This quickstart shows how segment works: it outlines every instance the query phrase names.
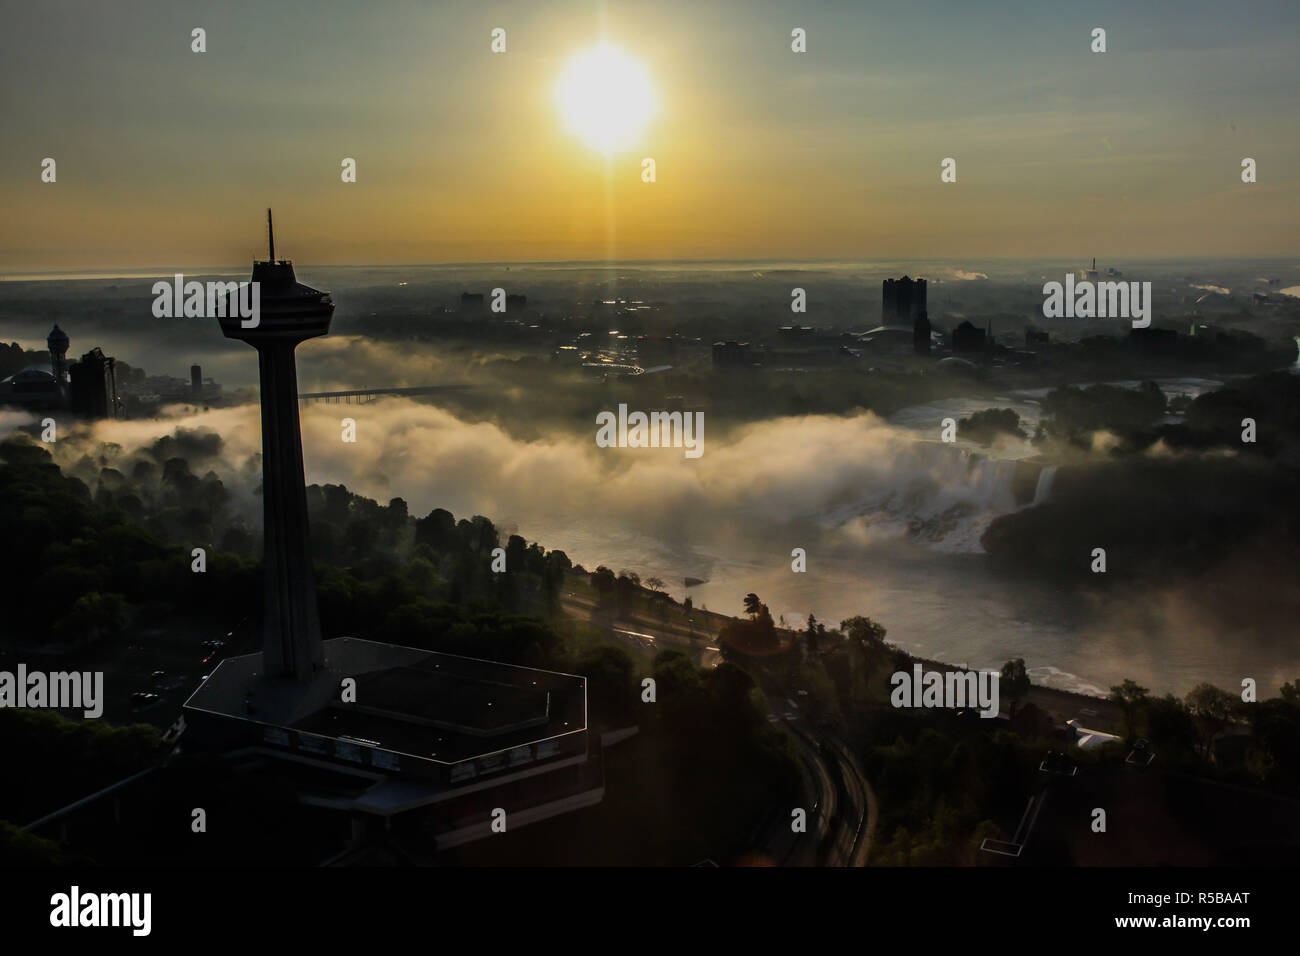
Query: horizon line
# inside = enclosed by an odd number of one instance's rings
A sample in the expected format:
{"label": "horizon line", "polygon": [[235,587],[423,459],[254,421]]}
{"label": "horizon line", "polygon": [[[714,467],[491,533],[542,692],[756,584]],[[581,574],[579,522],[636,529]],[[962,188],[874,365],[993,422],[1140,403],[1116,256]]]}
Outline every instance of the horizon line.
{"label": "horizon line", "polygon": [[[464,260],[433,262],[399,262],[343,263],[295,262],[304,268],[353,269],[453,268],[458,267],[510,266],[525,267],[562,266],[612,270],[650,266],[673,267],[699,267],[711,265],[761,266],[766,265],[831,265],[870,266],[878,263],[945,262],[964,264],[1023,262],[1044,263],[1089,261],[1092,257],[1047,256],[1043,257],[1003,256],[954,257],[950,256],[906,256],[893,258],[875,257],[862,259],[837,257],[802,258],[629,259],[613,261],[601,259]],[[202,264],[197,266],[93,267],[53,270],[0,271],[0,282],[40,281],[63,278],[69,281],[93,281],[120,278],[168,278],[178,273],[194,275],[243,275],[244,266]],[[1247,256],[1206,254],[1187,255],[1121,256],[1112,262],[1259,262],[1297,258],[1297,253],[1272,253]]]}

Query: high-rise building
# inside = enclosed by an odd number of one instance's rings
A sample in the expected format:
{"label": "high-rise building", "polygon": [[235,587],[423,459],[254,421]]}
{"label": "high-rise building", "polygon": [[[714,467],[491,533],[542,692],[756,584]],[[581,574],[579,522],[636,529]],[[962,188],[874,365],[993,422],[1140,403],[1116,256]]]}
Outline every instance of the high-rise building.
{"label": "high-rise building", "polygon": [[881,327],[913,327],[921,314],[927,312],[926,293],[926,279],[912,279],[905,275],[900,279],[885,279],[882,285],[882,304]]}
{"label": "high-rise building", "polygon": [[905,275],[899,279],[885,279],[882,284],[881,325],[866,334],[862,342],[874,353],[886,353],[901,354],[909,349],[908,337],[910,332],[910,351],[918,355],[928,356],[931,348],[931,327],[928,317],[926,297],[927,283],[925,279],[913,279]]}
{"label": "high-rise building", "polygon": [[927,311],[923,310],[918,314],[913,326],[913,351],[918,355],[929,356],[931,349],[931,336],[932,330]]}
{"label": "high-rise building", "polygon": [[988,342],[986,330],[975,326],[968,321],[963,321],[952,331],[952,348],[955,353],[983,352],[987,348]]}
{"label": "high-rise building", "polygon": [[69,408],[77,416],[90,419],[117,418],[120,403],[116,385],[116,362],[114,358],[105,356],[100,348],[95,347],[68,369],[69,383]]}

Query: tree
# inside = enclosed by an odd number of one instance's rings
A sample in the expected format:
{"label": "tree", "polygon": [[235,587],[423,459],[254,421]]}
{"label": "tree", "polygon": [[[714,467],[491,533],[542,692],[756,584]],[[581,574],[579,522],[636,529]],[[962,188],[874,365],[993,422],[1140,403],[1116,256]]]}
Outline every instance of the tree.
{"label": "tree", "polygon": [[443,508],[433,509],[426,517],[416,520],[415,542],[427,544],[436,551],[445,552],[454,550],[458,543],[454,516]]}
{"label": "tree", "polygon": [[750,620],[730,620],[720,628],[717,640],[725,659],[731,651],[746,655],[765,655],[777,650],[780,642],[769,608],[750,593],[745,599],[746,610],[751,616]]}
{"label": "tree", "polygon": [[1195,686],[1185,697],[1186,706],[1197,727],[1202,754],[1206,759],[1210,758],[1215,737],[1225,729],[1232,720],[1236,706],[1236,698],[1227,692],[1208,683],[1203,682]]}
{"label": "tree", "polygon": [[663,580],[656,576],[652,576],[645,579],[644,583],[646,587],[655,592],[661,592],[665,590],[665,584]]}
{"label": "tree", "polygon": [[840,629],[861,648],[882,646],[886,632],[885,627],[865,616],[855,616],[841,622]]}
{"label": "tree", "polygon": [[1197,729],[1183,702],[1170,693],[1163,697],[1146,699],[1143,706],[1145,718],[1143,732],[1159,753],[1163,765],[1176,764],[1185,760],[1195,760],[1195,750],[1197,743]]}
{"label": "tree", "polygon": [[76,600],[67,615],[58,622],[55,628],[57,634],[62,637],[93,640],[118,633],[125,626],[127,617],[127,605],[123,596],[116,593],[95,591],[83,595]]}
{"label": "tree", "polygon": [[588,679],[590,708],[594,717],[613,726],[622,726],[634,718],[635,705],[638,701],[638,690],[632,658],[621,648],[603,644],[589,650],[580,657],[576,669]]}
{"label": "tree", "polygon": [[1120,684],[1112,687],[1108,699],[1118,705],[1123,713],[1127,736],[1130,741],[1137,736],[1136,717],[1139,710],[1148,700],[1148,689],[1139,685],[1131,679],[1126,679]]}
{"label": "tree", "polygon": [[518,574],[523,572],[526,568],[527,545],[525,539],[518,535],[512,534],[507,538],[506,553],[506,567],[507,573]]}
{"label": "tree", "polygon": [[864,616],[855,616],[841,622],[840,628],[857,651],[857,657],[862,661],[862,680],[866,682],[872,670],[872,660],[877,650],[883,649],[883,640],[887,630],[883,626]]}
{"label": "tree", "polygon": [[621,572],[616,580],[617,599],[620,608],[626,612],[634,610],[637,595],[639,591],[639,577],[633,572],[625,571]]}
{"label": "tree", "polygon": [[1026,434],[1021,427],[1019,415],[1011,408],[992,408],[977,412],[968,418],[962,418],[957,423],[959,437],[971,439],[982,445],[989,445],[1001,434],[1007,434],[1016,437],[1024,438]]}
{"label": "tree", "polygon": [[1293,786],[1300,780],[1300,700],[1286,697],[1284,684],[1284,697],[1260,701],[1252,710],[1252,733],[1255,746],[1261,753],[1261,775],[1266,783],[1276,783],[1284,787]]}
{"label": "tree", "polygon": [[470,551],[480,554],[487,553],[498,546],[499,542],[497,530],[491,521],[484,516],[477,515],[468,521],[462,520],[457,525],[457,532],[462,542]]}
{"label": "tree", "polygon": [[427,596],[432,594],[439,580],[437,571],[433,563],[423,557],[415,557],[407,565],[405,575],[408,581],[422,594]]}
{"label": "tree", "polygon": [[1015,715],[1018,702],[1026,698],[1031,687],[1031,683],[1028,677],[1023,659],[1018,658],[1007,662],[1002,666],[999,684],[1000,693],[1010,699],[1011,705],[1009,712],[1011,716]]}
{"label": "tree", "polygon": [[655,713],[673,730],[690,733],[700,731],[699,719],[705,699],[704,683],[699,670],[683,652],[676,650],[664,650],[656,656],[653,663],[653,673],[656,683],[658,699],[664,701],[663,706],[654,708]]}
{"label": "tree", "polygon": [[612,570],[601,564],[590,575],[590,581],[602,601],[606,599],[613,593],[617,586],[617,581]]}
{"label": "tree", "polygon": [[63,851],[57,843],[20,830],[13,824],[0,820],[0,867],[51,867],[63,865]]}
{"label": "tree", "polygon": [[348,522],[343,534],[343,545],[349,560],[354,563],[359,563],[365,560],[373,551],[379,535],[379,530],[375,524],[367,520],[357,518]]}

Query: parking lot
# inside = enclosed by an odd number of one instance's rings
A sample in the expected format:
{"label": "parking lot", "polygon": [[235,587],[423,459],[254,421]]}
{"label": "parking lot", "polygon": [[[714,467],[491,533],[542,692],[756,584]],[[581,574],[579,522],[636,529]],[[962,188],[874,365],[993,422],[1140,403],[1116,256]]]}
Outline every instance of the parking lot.
{"label": "parking lot", "polygon": [[[253,652],[258,645],[255,633],[246,620],[201,629],[192,622],[162,618],[135,625],[114,638],[62,654],[20,652],[0,646],[0,669],[13,669],[19,661],[46,671],[102,671],[104,675],[104,698],[102,719],[115,724],[148,723],[163,730],[175,721],[185,700],[225,655]],[[66,718],[83,719],[80,711],[61,712]]]}

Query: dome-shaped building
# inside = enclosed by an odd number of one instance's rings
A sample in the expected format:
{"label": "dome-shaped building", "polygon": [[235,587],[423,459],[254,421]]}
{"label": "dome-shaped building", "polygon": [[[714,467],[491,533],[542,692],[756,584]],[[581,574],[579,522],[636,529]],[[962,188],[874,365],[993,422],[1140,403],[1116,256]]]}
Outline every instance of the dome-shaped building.
{"label": "dome-shaped building", "polygon": [[67,388],[56,379],[52,366],[38,362],[28,366],[16,373],[0,381],[0,403],[41,410],[65,407],[67,402]]}

